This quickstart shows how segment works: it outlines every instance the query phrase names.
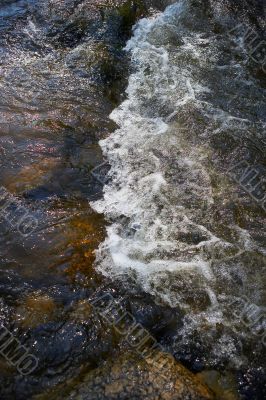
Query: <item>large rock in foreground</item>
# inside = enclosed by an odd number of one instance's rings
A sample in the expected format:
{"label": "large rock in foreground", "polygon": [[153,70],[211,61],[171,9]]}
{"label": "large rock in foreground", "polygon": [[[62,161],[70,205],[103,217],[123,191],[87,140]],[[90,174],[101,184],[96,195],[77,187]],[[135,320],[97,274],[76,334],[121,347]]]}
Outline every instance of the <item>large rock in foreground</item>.
{"label": "large rock in foreground", "polygon": [[169,362],[169,366],[164,374],[155,368],[154,364],[152,359],[142,360],[134,354],[129,352],[113,360],[108,362],[102,367],[97,369],[85,376],[83,383],[70,394],[67,400],[92,400],[97,399],[106,400],[119,399],[124,400],[128,399],[133,400],[145,399],[154,400],[210,400],[214,398],[209,389],[205,386],[191,373],[178,363],[173,363]]}

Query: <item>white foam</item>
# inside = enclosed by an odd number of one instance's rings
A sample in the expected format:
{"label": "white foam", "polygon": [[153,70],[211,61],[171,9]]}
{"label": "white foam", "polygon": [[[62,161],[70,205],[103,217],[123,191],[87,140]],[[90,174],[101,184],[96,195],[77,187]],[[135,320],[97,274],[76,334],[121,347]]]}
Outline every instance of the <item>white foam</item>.
{"label": "white foam", "polygon": [[[160,143],[168,141],[169,137],[161,140],[162,136],[170,135],[169,145],[175,137],[169,130],[169,125],[160,113],[163,107],[172,103],[172,109],[189,101],[195,101],[199,85],[193,90],[193,79],[185,73],[183,77],[170,63],[167,48],[160,46],[155,46],[149,37],[155,29],[159,29],[164,24],[178,18],[178,14],[182,13],[184,5],[180,3],[170,7],[165,12],[154,19],[143,19],[136,26],[133,36],[125,48],[132,53],[132,62],[137,71],[130,76],[127,90],[128,98],[122,105],[112,112],[110,117],[121,127],[106,139],[99,142],[112,167],[110,173],[113,181],[105,187],[104,199],[92,204],[94,208],[116,222],[108,228],[108,236],[97,256],[103,273],[121,273],[130,269],[135,270],[142,278],[154,275],[154,271],[170,271],[194,268],[207,279],[211,279],[212,274],[208,264],[197,255],[182,257],[177,254],[184,246],[172,237],[172,233],[178,227],[194,224],[186,216],[185,208],[170,200],[168,194],[172,191],[165,178],[164,166],[152,152],[154,147],[160,149]],[[178,161],[186,169],[188,175],[201,175],[206,191],[205,196],[207,201],[212,202],[210,188],[206,173],[197,162],[186,155]],[[130,220],[129,224],[140,223],[140,229],[131,236],[127,237],[125,226],[118,221],[124,215]],[[161,102],[153,111],[152,102],[157,99]],[[165,254],[176,254],[176,259],[166,258]],[[197,191],[197,183],[193,182],[193,190]],[[174,109],[170,116],[175,114]],[[168,146],[166,142],[165,150]]]}
{"label": "white foam", "polygon": [[[219,237],[212,232],[212,208],[215,202],[212,181],[206,161],[208,155],[200,146],[190,147],[184,138],[183,131],[188,135],[187,119],[193,135],[198,131],[204,135],[197,123],[197,110],[212,124],[214,133],[218,133],[225,126],[230,126],[238,119],[199,96],[212,95],[214,91],[208,85],[208,76],[200,75],[200,69],[209,64],[222,73],[217,64],[217,44],[210,38],[204,39],[196,32],[186,30],[182,23],[188,2],[180,1],[155,18],[143,19],[136,25],[133,36],[126,45],[126,50],[131,53],[131,63],[135,71],[128,79],[127,98],[110,116],[120,127],[99,144],[111,166],[110,174],[111,180],[104,188],[104,198],[91,204],[95,210],[104,214],[111,223],[107,230],[107,238],[97,252],[97,268],[104,274],[114,278],[124,274],[133,274],[145,290],[172,306],[189,307],[181,292],[177,292],[172,284],[164,285],[161,278],[171,276],[171,281],[181,283],[193,293],[204,290],[210,303],[203,312],[198,313],[192,308],[190,312],[190,321],[184,329],[201,326],[203,318],[210,326],[225,322],[223,308],[217,299],[222,273],[227,279],[230,273],[225,265],[230,260],[241,256],[242,252],[252,249],[251,239],[241,231],[237,245]],[[184,43],[174,50],[164,37],[166,27],[180,31]],[[214,267],[218,259],[221,268]]]}

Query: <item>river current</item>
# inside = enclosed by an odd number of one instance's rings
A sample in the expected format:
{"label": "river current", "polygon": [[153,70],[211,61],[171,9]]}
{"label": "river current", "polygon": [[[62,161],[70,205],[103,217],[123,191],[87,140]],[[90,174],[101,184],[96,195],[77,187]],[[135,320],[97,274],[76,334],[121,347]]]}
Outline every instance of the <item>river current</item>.
{"label": "river current", "polygon": [[[185,311],[184,325],[176,337],[173,346],[178,354],[184,354],[193,343],[203,353],[204,362],[211,366],[226,362],[237,367],[250,361],[250,347],[262,361],[265,354],[264,339],[265,327],[265,206],[257,203],[254,196],[245,195],[243,187],[232,178],[232,171],[243,162],[256,167],[265,178],[265,75],[253,76],[249,64],[256,61],[245,36],[252,35],[252,28],[246,21],[234,19],[221,7],[210,9],[201,2],[179,1],[154,18],[143,19],[135,26],[133,36],[124,48],[131,56],[132,72],[126,92],[128,97],[110,116],[120,128],[99,143],[111,166],[111,182],[104,188],[104,199],[92,204],[97,212],[103,212],[111,223],[107,229],[108,237],[98,251],[98,269],[116,280],[125,275],[130,276],[159,301],[172,307],[179,307]],[[255,70],[263,67],[258,65]]]}
{"label": "river current", "polygon": [[[5,1],[0,7],[1,57],[1,121],[0,152],[4,155],[0,174],[3,187],[21,199],[38,221],[38,230],[25,239],[10,229],[7,233],[5,219],[1,238],[3,315],[11,322],[15,315],[21,326],[42,330],[31,335],[38,342],[50,321],[72,321],[71,307],[91,295],[91,280],[102,280],[119,293],[119,286],[126,288],[121,298],[133,298],[137,292],[159,309],[180,315],[175,326],[161,328],[157,337],[166,350],[195,373],[200,373],[208,383],[211,371],[221,371],[231,390],[229,399],[262,399],[265,394],[266,299],[265,288],[265,201],[266,143],[265,95],[266,73],[264,32],[266,17],[232,10],[229,2],[181,0],[158,10],[155,6],[133,26],[132,37],[113,13],[102,22],[96,6],[78,1],[66,6],[53,1]],[[80,356],[77,345],[68,360],[76,359],[75,368],[88,357],[92,359],[89,369],[98,363],[98,353]],[[29,298],[41,299],[37,309],[38,316],[28,321]],[[104,162],[110,169],[102,179],[95,179],[94,168]],[[49,368],[52,354],[45,354],[45,368]],[[58,377],[66,367],[64,361],[60,359]],[[18,389],[6,389],[5,396],[22,389],[18,384]],[[40,322],[43,306],[48,316]],[[56,334],[60,337],[60,328],[51,328]],[[55,385],[64,381],[53,377]],[[22,298],[14,286],[23,292]],[[11,289],[6,290],[8,279]]]}

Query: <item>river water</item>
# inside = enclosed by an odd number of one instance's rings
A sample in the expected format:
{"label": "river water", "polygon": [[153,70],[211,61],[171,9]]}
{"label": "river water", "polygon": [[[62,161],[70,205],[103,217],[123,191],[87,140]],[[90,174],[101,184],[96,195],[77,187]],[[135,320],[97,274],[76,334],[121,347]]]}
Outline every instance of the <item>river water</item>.
{"label": "river water", "polygon": [[[129,39],[131,22],[143,12],[134,9],[125,23],[120,13],[109,11],[103,15],[96,2],[11,0],[0,5],[1,50],[0,55],[1,120],[0,125],[1,185],[25,207],[37,223],[37,228],[27,237],[10,223],[12,211],[1,222],[1,322],[25,341],[40,358],[38,373],[25,382],[3,364],[3,397],[23,399],[57,385],[97,366],[112,353],[113,339],[111,334],[103,341],[85,323],[84,314],[78,331],[75,311],[102,283],[120,298],[127,301],[164,347],[188,368],[208,381],[211,371],[222,373],[236,399],[262,399],[265,395],[265,348],[266,344],[265,293],[265,145],[265,94],[266,72],[263,37],[265,18],[260,14],[234,12],[228,2],[181,0],[159,11],[155,1],[148,17],[139,19]],[[164,320],[157,329],[146,311],[147,305]],[[90,172],[105,161],[110,168],[100,179]],[[170,314],[171,324],[165,323]]]}

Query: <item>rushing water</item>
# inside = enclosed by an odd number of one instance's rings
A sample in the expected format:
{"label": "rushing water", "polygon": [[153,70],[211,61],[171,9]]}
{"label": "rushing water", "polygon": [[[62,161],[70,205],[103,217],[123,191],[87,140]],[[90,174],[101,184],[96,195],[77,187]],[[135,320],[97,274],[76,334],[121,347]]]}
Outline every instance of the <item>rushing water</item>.
{"label": "rushing water", "polygon": [[[133,36],[126,45],[126,49],[131,55],[132,71],[127,89],[127,98],[110,116],[120,127],[100,144],[111,166],[111,181],[104,189],[104,199],[92,204],[96,211],[104,213],[111,224],[107,229],[108,237],[98,251],[97,269],[116,280],[124,275],[131,276],[160,302],[183,309],[186,315],[183,328],[176,336],[173,346],[178,355],[186,358],[188,347],[195,346],[194,360],[209,366],[229,365],[237,368],[254,363],[261,368],[266,351],[263,336],[265,332],[265,262],[264,233],[265,212],[253,199],[244,194],[229,177],[228,168],[245,159],[259,167],[265,177],[265,75],[254,76],[249,65],[250,54],[243,43],[243,31],[237,27],[240,22],[222,8],[205,8],[203,3],[184,0],[168,7],[165,12],[154,18],[142,19],[135,27]],[[245,308],[243,297],[256,307],[258,317],[251,333],[249,323],[241,324],[241,312],[236,308]]]}
{"label": "rushing water", "polygon": [[[66,398],[71,387],[79,384],[79,376],[98,367],[107,358],[111,358],[116,339],[110,328],[104,330],[97,318],[90,313],[86,301],[102,281],[123,301],[130,304],[130,310],[167,350],[194,372],[201,372],[207,382],[213,372],[221,371],[234,394],[233,398],[262,399],[265,395],[265,296],[265,207],[241,187],[227,170],[239,163],[247,162],[265,179],[265,98],[266,68],[256,47],[263,41],[265,18],[233,11],[229,2],[181,0],[177,2],[146,1],[155,8],[137,23],[123,51],[131,24],[138,14],[136,9],[103,12],[97,2],[70,0],[66,1],[0,0],[0,127],[1,185],[23,205],[37,221],[37,228],[26,238],[3,216],[0,222],[0,261],[1,322],[25,342],[39,358],[39,370],[24,381],[1,360],[1,390],[3,399],[24,399],[66,382],[66,392],[55,392],[53,399]],[[111,167],[102,197],[102,184],[89,172],[105,159]],[[128,65],[130,70],[126,92],[124,93]],[[15,212],[10,209],[9,220],[14,221]],[[156,8],[171,4],[162,13]],[[94,250],[99,245],[94,269]],[[101,214],[105,216],[107,233],[105,241],[105,224]]]}

